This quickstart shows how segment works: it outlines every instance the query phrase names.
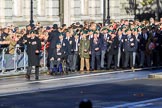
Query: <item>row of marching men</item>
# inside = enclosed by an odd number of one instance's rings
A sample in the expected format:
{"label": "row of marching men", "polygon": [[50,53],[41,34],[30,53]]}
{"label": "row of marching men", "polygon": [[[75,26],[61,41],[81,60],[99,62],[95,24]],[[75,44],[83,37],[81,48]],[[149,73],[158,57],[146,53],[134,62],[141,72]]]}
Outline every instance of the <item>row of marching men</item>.
{"label": "row of marching men", "polygon": [[[69,30],[64,33],[59,33],[58,37],[55,36],[55,38],[59,38],[53,43],[55,44],[56,48],[55,47],[51,48],[48,49],[49,56],[48,56],[50,63],[50,67],[53,68],[55,64],[59,69],[60,64],[64,62],[66,62],[67,71],[76,71],[80,70],[80,72],[83,72],[86,68],[87,72],[97,70],[106,69],[110,69],[112,68],[116,70],[118,68],[128,68],[134,69],[134,66],[138,65],[142,67],[145,63],[145,61],[149,62],[145,64],[150,65],[149,60],[146,56],[147,61],[145,59],[147,47],[146,47],[149,41],[149,35],[144,33],[148,32],[146,28],[141,28],[141,35],[139,32],[140,28],[136,28],[132,29],[122,27],[115,31],[113,30],[109,30],[106,28],[104,28],[100,31],[102,32],[90,30],[83,30],[78,33],[75,33],[75,35],[71,36]],[[62,71],[62,67],[60,67],[60,71]],[[50,40],[50,35],[49,38]],[[143,52],[144,54],[141,53]],[[51,72],[53,71],[52,69]]]}

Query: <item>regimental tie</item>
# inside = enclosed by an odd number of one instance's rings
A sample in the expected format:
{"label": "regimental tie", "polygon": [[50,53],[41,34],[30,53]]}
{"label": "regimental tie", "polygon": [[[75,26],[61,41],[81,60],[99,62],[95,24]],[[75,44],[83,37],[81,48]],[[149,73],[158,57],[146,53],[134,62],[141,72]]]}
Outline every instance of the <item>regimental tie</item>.
{"label": "regimental tie", "polygon": [[107,35],[105,33],[104,35],[104,39],[106,40],[107,39]]}
{"label": "regimental tie", "polygon": [[78,51],[78,40],[76,38],[75,43],[76,41],[75,50]]}

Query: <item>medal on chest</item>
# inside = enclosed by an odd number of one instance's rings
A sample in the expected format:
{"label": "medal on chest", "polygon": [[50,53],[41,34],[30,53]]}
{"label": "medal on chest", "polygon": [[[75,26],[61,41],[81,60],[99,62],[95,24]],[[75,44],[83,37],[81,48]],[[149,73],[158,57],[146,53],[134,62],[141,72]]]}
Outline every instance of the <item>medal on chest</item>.
{"label": "medal on chest", "polygon": [[85,46],[87,46],[87,42],[85,42]]}
{"label": "medal on chest", "polygon": [[35,41],[34,41],[30,44],[35,45],[38,43]]}

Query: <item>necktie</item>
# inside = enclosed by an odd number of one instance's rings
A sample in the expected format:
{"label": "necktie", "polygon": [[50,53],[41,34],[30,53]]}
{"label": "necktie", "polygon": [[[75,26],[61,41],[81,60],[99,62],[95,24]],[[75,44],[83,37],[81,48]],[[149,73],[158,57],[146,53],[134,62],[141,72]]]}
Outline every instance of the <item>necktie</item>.
{"label": "necktie", "polygon": [[107,37],[105,33],[104,37],[105,41]]}
{"label": "necktie", "polygon": [[145,33],[145,40],[147,40],[147,35]]}
{"label": "necktie", "polygon": [[75,48],[76,46],[76,51],[78,51],[78,46],[77,48],[78,42],[76,39],[76,44]]}

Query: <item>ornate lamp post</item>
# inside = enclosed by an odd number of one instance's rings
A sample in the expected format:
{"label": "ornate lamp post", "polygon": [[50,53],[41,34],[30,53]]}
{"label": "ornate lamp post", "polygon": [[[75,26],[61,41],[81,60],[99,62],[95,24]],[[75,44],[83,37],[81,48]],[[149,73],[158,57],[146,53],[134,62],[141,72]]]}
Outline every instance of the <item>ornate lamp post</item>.
{"label": "ornate lamp post", "polygon": [[33,17],[33,0],[31,0],[31,5],[30,18],[30,24],[32,27],[34,22]]}
{"label": "ornate lamp post", "polygon": [[160,4],[159,0],[156,0],[157,6],[157,18],[159,21],[160,17]]}
{"label": "ornate lamp post", "polygon": [[105,13],[106,13],[105,9],[106,7],[105,0],[103,0],[103,26],[105,26],[105,15],[106,17]]}
{"label": "ornate lamp post", "polygon": [[136,12],[137,6],[137,1],[135,0],[134,3],[134,15],[135,15],[134,19],[136,20],[137,16]]}
{"label": "ornate lamp post", "polygon": [[107,23],[110,24],[110,1],[108,0],[107,3],[108,10],[107,11]]}

